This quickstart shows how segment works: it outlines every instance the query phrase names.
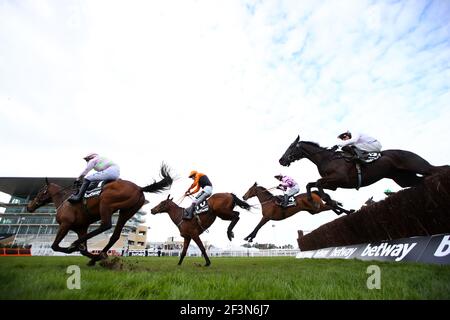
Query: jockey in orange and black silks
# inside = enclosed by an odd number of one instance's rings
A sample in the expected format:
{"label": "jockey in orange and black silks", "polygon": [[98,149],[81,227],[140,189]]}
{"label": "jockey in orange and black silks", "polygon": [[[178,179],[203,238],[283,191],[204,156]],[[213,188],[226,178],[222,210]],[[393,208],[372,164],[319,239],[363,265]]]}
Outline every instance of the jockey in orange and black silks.
{"label": "jockey in orange and black silks", "polygon": [[185,197],[197,193],[201,189],[203,190],[199,194],[195,196],[190,207],[186,209],[184,219],[191,219],[192,217],[193,211],[196,205],[202,202],[212,195],[213,190],[212,185],[209,179],[205,174],[198,172],[194,170],[189,174],[189,177],[195,180],[185,193]]}

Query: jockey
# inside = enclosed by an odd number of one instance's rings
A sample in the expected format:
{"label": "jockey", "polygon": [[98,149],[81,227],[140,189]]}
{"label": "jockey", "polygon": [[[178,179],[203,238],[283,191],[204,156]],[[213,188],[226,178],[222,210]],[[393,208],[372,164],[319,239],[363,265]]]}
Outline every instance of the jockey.
{"label": "jockey", "polygon": [[192,202],[191,206],[185,210],[185,214],[182,218],[187,220],[192,218],[194,209],[196,205],[202,202],[210,196],[211,196],[213,191],[212,184],[209,179],[205,174],[198,172],[194,170],[190,172],[189,177],[193,179],[194,181],[187,191],[185,192],[185,196],[188,196],[197,193],[202,187],[202,191],[196,196]]}
{"label": "jockey", "polygon": [[[74,203],[81,201],[82,198],[90,183],[94,181],[111,180],[117,180],[120,175],[120,167],[110,160],[95,153],[90,153],[83,158],[87,162],[87,166],[77,179],[77,182],[83,181],[78,193],[71,195],[68,201]],[[86,177],[85,177],[93,168],[96,172]]]}
{"label": "jockey", "polygon": [[379,141],[371,137],[364,134],[356,134],[352,135],[352,132],[346,131],[338,136],[339,140],[340,139],[344,141],[340,144],[341,148],[347,147],[342,150],[347,150],[354,151],[351,153],[355,154],[358,159],[363,159],[363,156],[367,153],[380,153],[382,147]]}
{"label": "jockey", "polygon": [[294,196],[295,194],[299,193],[300,189],[299,186],[295,180],[288,176],[282,175],[281,174],[273,176],[277,179],[282,182],[276,188],[284,191],[284,195],[283,200],[281,204],[282,207],[286,207],[288,204],[288,200],[290,196]]}

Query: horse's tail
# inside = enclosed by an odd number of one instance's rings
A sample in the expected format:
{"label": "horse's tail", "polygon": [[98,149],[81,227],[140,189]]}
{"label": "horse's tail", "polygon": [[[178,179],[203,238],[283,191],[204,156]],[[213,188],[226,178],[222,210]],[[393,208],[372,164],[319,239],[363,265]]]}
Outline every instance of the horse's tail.
{"label": "horse's tail", "polygon": [[234,203],[233,208],[236,204],[237,205],[242,208],[246,210],[250,210],[251,206],[246,202],[238,198],[235,194],[231,193],[231,194],[233,198]]}
{"label": "horse's tail", "polygon": [[160,171],[160,175],[162,178],[160,181],[156,182],[156,181],[153,183],[144,187],[140,187],[143,192],[156,193],[169,189],[173,182],[173,178],[170,175],[170,170],[169,168],[166,164],[162,163]]}

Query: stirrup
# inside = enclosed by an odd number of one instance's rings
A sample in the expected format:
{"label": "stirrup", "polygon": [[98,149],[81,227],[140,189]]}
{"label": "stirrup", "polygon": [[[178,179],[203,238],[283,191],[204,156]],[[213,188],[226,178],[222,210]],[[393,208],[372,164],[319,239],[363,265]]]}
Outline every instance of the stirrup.
{"label": "stirrup", "polygon": [[185,220],[191,220],[193,218],[193,214],[189,212],[189,211],[185,209],[183,213],[183,215],[182,219]]}
{"label": "stirrup", "polygon": [[81,196],[78,194],[75,194],[71,195],[68,199],[67,198],[68,202],[73,203],[77,203],[81,201]]}

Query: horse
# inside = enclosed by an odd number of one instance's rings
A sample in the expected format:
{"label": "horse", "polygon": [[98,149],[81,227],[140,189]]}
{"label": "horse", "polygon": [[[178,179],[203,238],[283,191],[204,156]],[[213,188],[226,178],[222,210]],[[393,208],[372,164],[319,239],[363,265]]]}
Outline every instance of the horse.
{"label": "horse", "polygon": [[[173,181],[167,166],[163,164],[160,169],[162,179],[144,187],[138,186],[132,182],[120,179],[106,184],[99,196],[87,199],[86,204],[80,203],[72,204],[66,200],[71,195],[73,191],[71,186],[65,188],[49,182],[47,178],[44,185],[33,200],[28,203],[27,208],[27,212],[33,212],[38,208],[48,203],[52,202],[56,207],[56,220],[59,226],[55,239],[51,247],[53,250],[69,254],[79,250],[81,254],[91,259],[87,265],[91,266],[95,265],[96,261],[108,258],[107,252],[119,238],[122,230],[126,222],[144,205],[145,199],[144,192],[151,193],[158,193],[169,188]],[[108,243],[99,254],[95,255],[89,252],[87,248],[87,240],[111,228],[113,223],[111,221],[113,213],[119,211],[119,216],[113,233]],[[60,247],[59,244],[71,229],[78,235],[78,239],[66,248]],[[88,233],[88,227],[93,223],[100,220],[100,227]]]}
{"label": "horse", "polygon": [[429,176],[442,171],[450,169],[449,165],[441,166],[434,166],[424,159],[416,154],[412,152],[401,150],[386,150],[381,152],[381,158],[370,163],[357,164],[347,161],[343,156],[343,152],[335,152],[335,148],[327,149],[314,142],[306,141],[300,141],[300,136],[298,136],[285,152],[278,162],[283,166],[288,166],[293,162],[301,159],[306,158],[312,162],[317,166],[321,178],[314,182],[308,183],[306,187],[309,198],[311,195],[311,188],[315,187],[319,190],[319,194],[326,203],[332,200],[324,193],[323,189],[336,190],[337,188],[358,189],[372,184],[384,178],[388,178],[394,180],[397,184],[403,188],[418,185],[423,181],[424,177]]}
{"label": "horse", "polygon": [[154,214],[167,212],[174,224],[178,227],[180,234],[184,239],[183,249],[179,260],[178,265],[181,265],[186,253],[191,240],[194,240],[198,247],[199,247],[206,262],[205,266],[209,266],[211,263],[204,246],[199,236],[212,225],[217,217],[223,220],[232,220],[227,230],[228,239],[231,241],[234,236],[232,230],[239,219],[239,212],[233,210],[236,205],[244,209],[248,210],[252,207],[246,202],[241,200],[235,195],[231,193],[214,193],[207,201],[210,209],[205,213],[200,214],[189,220],[184,220],[183,215],[185,208],[179,207],[170,196],[152,209],[150,213]]}
{"label": "horse", "polygon": [[337,205],[331,206],[325,204],[317,193],[313,192],[312,194],[313,202],[309,201],[305,193],[297,195],[295,198],[296,202],[296,206],[284,208],[279,205],[277,196],[275,196],[265,188],[259,185],[255,182],[244,195],[243,198],[245,201],[253,197],[257,197],[262,207],[262,214],[263,216],[256,227],[244,240],[252,242],[260,228],[269,221],[272,220],[276,221],[283,220],[295,214],[300,211],[306,211],[313,215],[323,211],[332,210],[339,215],[347,211]]}

